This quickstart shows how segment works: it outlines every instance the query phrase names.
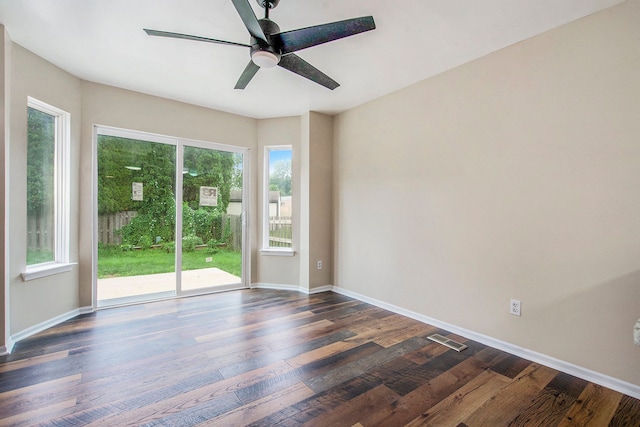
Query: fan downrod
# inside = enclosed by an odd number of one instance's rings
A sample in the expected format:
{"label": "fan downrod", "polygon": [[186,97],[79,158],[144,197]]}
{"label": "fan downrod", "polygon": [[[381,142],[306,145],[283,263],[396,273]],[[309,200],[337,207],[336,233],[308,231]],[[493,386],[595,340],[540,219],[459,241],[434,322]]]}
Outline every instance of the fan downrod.
{"label": "fan downrod", "polygon": [[271,9],[276,8],[280,1],[280,0],[256,0],[256,2],[261,6],[259,7],[267,9]]}

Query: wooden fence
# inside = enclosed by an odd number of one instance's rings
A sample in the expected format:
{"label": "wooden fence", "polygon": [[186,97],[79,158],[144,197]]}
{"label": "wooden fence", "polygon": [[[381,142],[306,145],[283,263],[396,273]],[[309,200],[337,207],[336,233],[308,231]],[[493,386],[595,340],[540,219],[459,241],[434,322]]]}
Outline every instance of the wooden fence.
{"label": "wooden fence", "polygon": [[[122,244],[122,240],[119,231],[123,227],[130,223],[137,213],[136,211],[127,211],[118,213],[98,216],[98,242],[103,244],[116,245]],[[228,248],[234,250],[241,250],[242,246],[242,225],[241,216],[237,215],[227,215],[225,214],[221,216],[221,224],[216,224],[215,228],[222,227],[223,231],[225,227],[229,227],[229,235]]]}
{"label": "wooden fence", "polygon": [[129,224],[138,213],[135,211],[126,211],[117,213],[98,216],[98,242],[101,243],[111,245],[118,245],[122,244],[122,240],[119,231],[123,227]]}
{"label": "wooden fence", "polygon": [[[103,244],[114,245],[118,245],[122,244],[122,240],[119,230],[123,227],[130,223],[137,214],[137,211],[127,211],[112,214],[102,215],[98,216],[98,242]],[[52,247],[54,234],[51,224],[44,220],[34,217],[27,218],[28,226],[27,247],[31,250],[35,250]],[[228,243],[229,249],[237,250],[241,250],[242,246],[242,225],[241,216],[237,215],[225,215],[221,217],[221,224],[216,224],[216,227],[229,228],[229,239]]]}
{"label": "wooden fence", "polygon": [[27,219],[27,246],[28,250],[32,250],[53,249],[53,244],[55,231],[52,221],[53,216],[48,216],[44,215],[39,217],[33,216],[29,216]]}
{"label": "wooden fence", "polygon": [[240,215],[231,215],[223,214],[222,217],[222,223],[229,227],[230,231],[229,245],[228,249],[239,251],[242,249],[242,221]]}
{"label": "wooden fence", "polygon": [[269,247],[292,247],[292,224],[291,217],[275,216],[271,216],[269,219]]}

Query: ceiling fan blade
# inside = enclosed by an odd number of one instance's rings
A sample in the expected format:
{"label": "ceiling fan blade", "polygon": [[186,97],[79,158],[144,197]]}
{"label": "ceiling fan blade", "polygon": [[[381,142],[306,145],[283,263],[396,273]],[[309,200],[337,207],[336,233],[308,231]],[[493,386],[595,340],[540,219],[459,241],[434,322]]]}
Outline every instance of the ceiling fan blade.
{"label": "ceiling fan blade", "polygon": [[260,68],[250,60],[248,65],[247,65],[235,86],[234,89],[244,89],[255,75]]}
{"label": "ceiling fan blade", "polygon": [[308,79],[325,87],[331,90],[333,90],[340,85],[332,79],[295,54],[287,54],[289,55],[282,56],[278,65],[281,67]]}
{"label": "ceiling fan blade", "polygon": [[294,30],[271,35],[274,46],[279,49],[283,55],[303,49],[371,30],[376,29],[374,20],[372,16],[367,16],[315,26]]}
{"label": "ceiling fan blade", "polygon": [[263,41],[266,43],[268,43],[267,39],[264,33],[252,8],[247,0],[232,0],[235,7],[249,33],[255,38]]}
{"label": "ceiling fan blade", "polygon": [[182,39],[198,41],[229,45],[239,46],[246,47],[250,47],[249,45],[245,44],[227,41],[208,38],[193,35],[189,35],[178,33],[168,32],[149,29],[143,29],[148,35]]}

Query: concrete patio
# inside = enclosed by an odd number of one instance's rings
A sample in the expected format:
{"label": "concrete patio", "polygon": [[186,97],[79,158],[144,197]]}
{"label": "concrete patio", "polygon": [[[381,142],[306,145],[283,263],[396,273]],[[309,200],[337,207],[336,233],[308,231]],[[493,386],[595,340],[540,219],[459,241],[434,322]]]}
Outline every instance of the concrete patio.
{"label": "concrete patio", "polygon": [[[142,295],[175,291],[176,274],[173,272],[148,275],[133,276],[98,279],[97,288],[97,297],[98,301],[138,296]],[[217,268],[209,268],[205,269],[182,271],[182,291],[188,291],[226,285],[241,284],[241,278],[233,275]]]}

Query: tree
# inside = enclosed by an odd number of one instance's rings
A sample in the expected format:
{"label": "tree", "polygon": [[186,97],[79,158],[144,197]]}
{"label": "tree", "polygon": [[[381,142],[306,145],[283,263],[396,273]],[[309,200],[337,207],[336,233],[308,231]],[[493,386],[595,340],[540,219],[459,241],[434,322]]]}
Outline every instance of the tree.
{"label": "tree", "polygon": [[274,162],[270,170],[270,189],[279,190],[283,196],[291,196],[292,170],[292,164],[291,159],[282,159]]}
{"label": "tree", "polygon": [[243,158],[242,154],[236,153],[233,155],[234,161],[234,167],[232,175],[232,188],[242,189],[243,185]]}
{"label": "tree", "polygon": [[140,182],[141,171],[135,170],[130,168],[141,167],[141,162],[148,150],[151,143],[118,137],[99,135],[98,140],[99,147],[98,152],[98,214],[105,214],[114,213],[132,210],[137,210],[142,206],[141,202],[133,201],[131,196],[132,182]]}
{"label": "tree", "polygon": [[27,177],[27,215],[32,216],[38,216],[46,213],[53,207],[54,187],[55,125],[55,117],[33,108],[28,107]]}
{"label": "tree", "polygon": [[191,208],[195,210],[199,208],[199,194],[201,186],[218,188],[218,205],[216,208],[221,212],[225,212],[230,200],[230,194],[234,179],[234,171],[236,164],[234,153],[225,152],[197,147],[185,147],[184,152],[184,169],[186,173],[183,174],[183,200],[188,203]]}

